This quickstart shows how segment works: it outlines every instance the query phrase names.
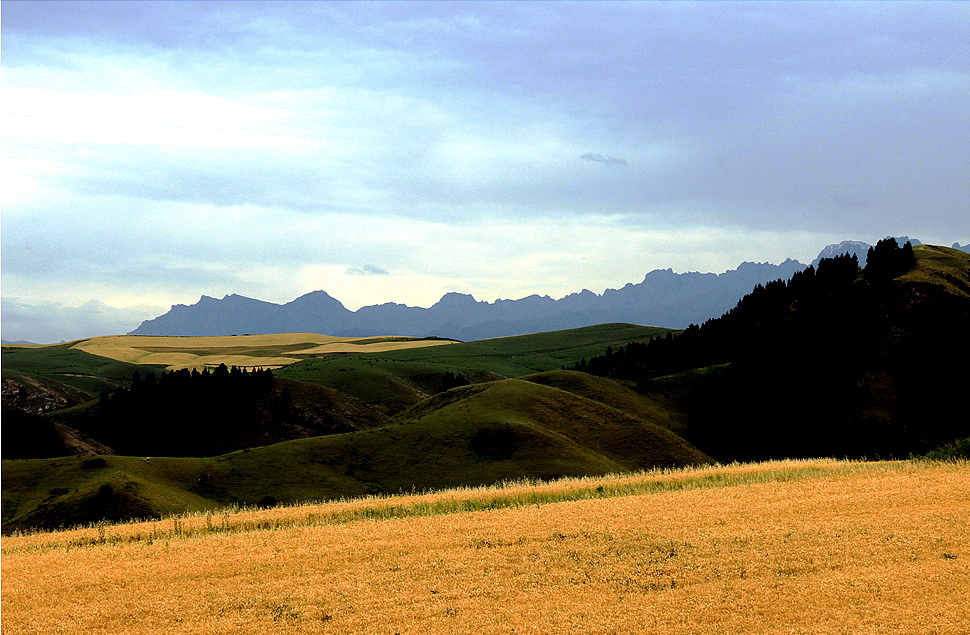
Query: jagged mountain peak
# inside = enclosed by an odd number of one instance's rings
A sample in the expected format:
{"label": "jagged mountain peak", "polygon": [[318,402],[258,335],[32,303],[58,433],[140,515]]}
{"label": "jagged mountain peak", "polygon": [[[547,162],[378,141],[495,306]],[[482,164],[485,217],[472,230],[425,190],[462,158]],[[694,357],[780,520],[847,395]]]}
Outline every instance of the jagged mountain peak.
{"label": "jagged mountain peak", "polygon": [[313,298],[332,298],[329,293],[323,290],[316,290],[309,292],[302,295],[297,298],[293,301]]}
{"label": "jagged mountain peak", "polygon": [[[836,244],[831,244],[822,249],[816,258],[813,260],[812,265],[817,267],[819,261],[825,258],[832,258],[845,254],[856,255],[862,268],[866,265],[868,249],[873,246],[868,243],[861,241],[843,241]],[[885,238],[894,238],[900,246],[909,241],[913,246],[923,244],[920,240],[906,236],[888,236]]]}
{"label": "jagged mountain peak", "polygon": [[483,302],[479,302],[470,294],[455,292],[448,292],[437,302],[431,308],[464,307],[476,306],[480,304],[487,304]]}
{"label": "jagged mountain peak", "polygon": [[817,257],[813,260],[812,265],[817,267],[819,261],[825,258],[833,258],[844,254],[855,255],[859,258],[860,266],[865,265],[866,253],[870,245],[861,241],[843,241],[837,244],[832,244],[827,246],[821,250]]}
{"label": "jagged mountain peak", "polygon": [[326,307],[347,310],[342,303],[323,290],[316,290],[305,294],[291,301],[283,306],[309,306],[321,308]]}
{"label": "jagged mountain peak", "polygon": [[[220,300],[204,295],[195,306],[175,305],[168,313],[143,323],[132,334],[177,335],[220,335],[246,333],[311,332],[332,335],[373,335],[436,336],[470,340],[581,327],[612,322],[624,322],[681,329],[722,314],[757,285],[788,278],[807,266],[790,258],[777,265],[766,262],[746,262],[721,274],[693,272],[675,273],[672,268],[650,270],[639,283],[627,283],[619,289],[609,288],[599,295],[587,289],[557,299],[536,294],[515,300],[478,301],[469,293],[448,292],[429,308],[414,307],[392,302],[368,306],[352,311],[324,290],[315,290],[282,305],[231,294]],[[819,256],[836,255],[849,248],[865,251],[870,245],[856,240],[826,247]]]}

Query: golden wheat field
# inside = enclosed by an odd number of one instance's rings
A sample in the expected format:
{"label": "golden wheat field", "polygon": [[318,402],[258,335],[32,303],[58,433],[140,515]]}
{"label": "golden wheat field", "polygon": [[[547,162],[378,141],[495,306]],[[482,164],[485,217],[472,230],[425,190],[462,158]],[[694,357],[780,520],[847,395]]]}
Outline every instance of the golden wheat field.
{"label": "golden wheat field", "polygon": [[226,336],[158,336],[126,335],[97,337],[79,341],[71,347],[96,355],[130,363],[163,365],[172,370],[220,365],[247,367],[279,367],[299,361],[305,357],[330,353],[377,353],[410,348],[450,344],[454,341],[381,336],[360,338],[331,336],[308,333],[286,333],[284,334]]}
{"label": "golden wheat field", "polygon": [[367,499],[264,510],[248,510],[4,538],[2,545],[2,633],[970,633],[970,465],[962,463],[802,461],[692,469]]}

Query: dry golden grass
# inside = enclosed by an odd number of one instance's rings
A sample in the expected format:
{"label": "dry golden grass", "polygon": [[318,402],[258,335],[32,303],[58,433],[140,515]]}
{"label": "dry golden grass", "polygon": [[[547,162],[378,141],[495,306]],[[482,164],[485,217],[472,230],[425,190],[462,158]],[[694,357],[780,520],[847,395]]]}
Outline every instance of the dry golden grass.
{"label": "dry golden grass", "polygon": [[220,365],[247,367],[279,367],[299,361],[306,356],[342,352],[377,353],[407,348],[433,346],[454,343],[447,340],[402,340],[398,338],[376,337],[362,338],[329,336],[309,333],[289,333],[265,335],[179,337],[175,336],[141,336],[127,335],[98,337],[79,341],[71,347],[96,355],[130,363],[164,365],[171,370]]}
{"label": "dry golden grass", "polygon": [[108,543],[135,542],[216,533],[240,533],[245,531],[347,523],[355,521],[436,515],[466,511],[475,511],[605,497],[624,496],[681,489],[726,486],[785,480],[819,474],[872,469],[872,464],[836,461],[832,459],[792,460],[722,466],[699,466],[585,477],[570,477],[548,481],[521,480],[488,486],[461,487],[424,493],[367,496],[362,498],[263,509],[255,508],[229,508],[217,512],[187,513],[160,520],[136,521],[112,525],[96,525],[51,532],[15,533],[16,539],[5,544],[5,553]]}
{"label": "dry golden grass", "polygon": [[[858,464],[822,461],[713,468],[388,498],[158,521],[154,539],[147,533],[152,523],[3,539],[3,633],[741,633],[966,633],[970,628],[970,465],[915,463]],[[423,506],[438,500],[465,501],[491,496],[511,503],[489,511],[442,513]],[[621,485],[679,480],[684,487],[625,496]],[[396,507],[399,517],[354,521],[348,509]],[[572,493],[579,500],[528,505],[537,490]]]}

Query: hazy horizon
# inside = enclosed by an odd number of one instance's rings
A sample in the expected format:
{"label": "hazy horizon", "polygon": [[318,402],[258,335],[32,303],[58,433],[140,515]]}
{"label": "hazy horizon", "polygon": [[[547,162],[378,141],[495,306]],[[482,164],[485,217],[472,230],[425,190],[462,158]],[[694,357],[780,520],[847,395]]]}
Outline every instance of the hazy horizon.
{"label": "hazy horizon", "polygon": [[[78,307],[63,307],[56,305],[49,305],[46,310],[55,316],[48,322],[40,322],[14,302],[4,299],[4,313],[13,314],[14,332],[34,332],[48,335],[38,338],[4,338],[5,342],[15,343],[22,342],[33,344],[51,344],[104,335],[124,335],[134,330],[142,323],[165,314],[176,306],[169,307],[163,311],[152,308],[133,307],[124,309],[113,309],[94,299]],[[315,289],[274,304],[285,305],[305,295],[323,291],[339,302],[346,308],[355,312],[364,307],[392,303],[388,302],[377,302],[370,305],[350,306],[323,289]],[[261,298],[249,297],[242,294],[231,293],[221,297],[208,296],[202,293],[197,300],[178,304],[192,306],[201,302],[206,298],[223,300],[232,295],[247,297],[254,300],[266,301]],[[736,267],[723,272],[703,272],[697,271],[673,272],[677,274],[688,273],[713,274],[718,275],[741,268],[744,264],[782,264],[753,261],[744,261]],[[561,295],[539,294],[557,300],[569,295],[581,293],[590,290],[583,288]],[[68,335],[60,337],[50,328],[59,329],[69,328],[72,333],[89,333],[86,335]],[[604,291],[618,289],[627,284],[639,284],[642,279],[625,281],[612,287],[607,287]],[[498,298],[494,300],[481,300],[472,294],[468,294],[477,301],[492,304],[500,300],[518,300],[524,298]],[[423,305],[406,305],[428,308],[442,298],[438,298],[434,302]],[[970,251],[970,244],[962,245],[953,244],[965,251]],[[813,263],[794,260],[806,266]],[[903,241],[911,237],[896,237]],[[601,297],[604,292],[592,292]],[[921,242],[913,237],[913,244]],[[671,267],[661,271],[673,271]],[[446,293],[462,293],[451,291]]]}
{"label": "hazy horizon", "polygon": [[[24,341],[34,344],[50,344],[103,335],[122,335],[132,331],[144,321],[158,317],[172,309],[175,305],[159,310],[153,307],[133,307],[117,309],[95,299],[76,307],[67,307],[54,303],[45,307],[21,306],[16,302],[5,298],[3,311],[14,324],[10,330],[16,333],[34,332],[44,336],[38,338],[22,337],[8,337],[5,332],[3,340],[11,342]],[[206,297],[221,300],[231,295],[238,295],[279,305],[286,304],[302,296],[319,291],[324,291],[352,312],[364,307],[394,302],[390,300],[354,306],[346,303],[325,289],[313,289],[287,299],[275,302],[256,297],[234,292],[219,296],[213,296],[203,293],[193,300],[176,304],[193,306]],[[608,289],[617,289],[628,283],[637,284],[641,278],[621,281],[594,293],[601,295]],[[53,317],[48,321],[40,321],[30,312],[38,308],[43,308]],[[498,298],[484,300],[467,293],[477,301],[492,303],[499,300],[519,300],[533,293],[513,298]],[[539,294],[558,300],[568,295],[588,290],[584,288],[557,295]],[[402,302],[398,304],[428,308],[441,299],[440,297],[421,305]],[[704,272],[693,270],[674,273],[713,273],[718,275],[741,266],[743,262],[728,270],[713,272]],[[72,336],[57,336],[58,329],[64,332],[90,333],[86,335]],[[450,293],[464,293],[460,291],[446,291],[443,295]]]}
{"label": "hazy horizon", "polygon": [[170,306],[233,293],[281,304],[313,290],[324,290],[350,308],[389,302],[428,307],[449,291],[487,301],[605,289],[640,280],[651,269],[722,272],[745,262],[811,261],[827,244],[904,234],[934,244],[970,243],[970,69],[965,32],[970,16],[967,3],[715,2],[3,2],[2,6],[3,100],[2,324],[4,340],[56,341],[92,336],[165,313]]}

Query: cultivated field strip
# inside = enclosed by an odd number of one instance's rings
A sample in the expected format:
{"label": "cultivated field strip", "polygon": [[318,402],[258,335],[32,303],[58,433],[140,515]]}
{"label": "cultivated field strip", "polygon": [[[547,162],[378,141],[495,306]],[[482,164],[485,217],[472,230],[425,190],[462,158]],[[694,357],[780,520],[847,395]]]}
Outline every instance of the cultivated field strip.
{"label": "cultivated field strip", "polygon": [[455,343],[449,340],[379,336],[362,338],[329,336],[311,333],[284,333],[282,334],[226,336],[141,336],[130,335],[97,337],[78,341],[73,348],[103,357],[131,363],[167,366],[171,370],[217,366],[221,363],[243,367],[279,367],[294,363],[308,357],[334,353],[377,353]]}
{"label": "cultivated field strip", "polygon": [[4,540],[3,553],[63,548],[88,547],[109,544],[189,538],[218,533],[238,533],[343,524],[361,521],[428,516],[549,504],[580,500],[649,494],[680,490],[725,487],[817,477],[834,477],[861,472],[911,470],[911,464],[899,462],[866,463],[822,459],[818,460],[790,460],[761,463],[662,469],[633,473],[560,479],[549,481],[522,480],[483,487],[464,487],[432,492],[414,492],[326,502],[313,502],[270,509],[226,507],[222,511],[174,515],[163,519],[115,524],[103,523],[57,532],[16,533]]}
{"label": "cultivated field strip", "polygon": [[[391,517],[339,524],[291,525],[273,531],[253,530],[134,542],[106,542],[86,548],[24,548],[39,535],[3,539],[3,633],[421,633],[967,633],[970,625],[970,467],[965,463],[805,463],[747,465],[649,476],[658,481],[694,476],[697,487],[466,512]],[[496,488],[493,493],[545,488],[620,485],[627,477]],[[719,472],[748,474],[733,486],[702,487],[705,476]],[[310,509],[292,508],[238,514],[238,518],[287,519]],[[792,478],[756,478],[788,467]],[[424,497],[405,496],[389,504],[414,505]],[[381,501],[346,501],[333,508]],[[432,495],[461,497],[460,491]],[[181,519],[188,525],[206,519]]]}

